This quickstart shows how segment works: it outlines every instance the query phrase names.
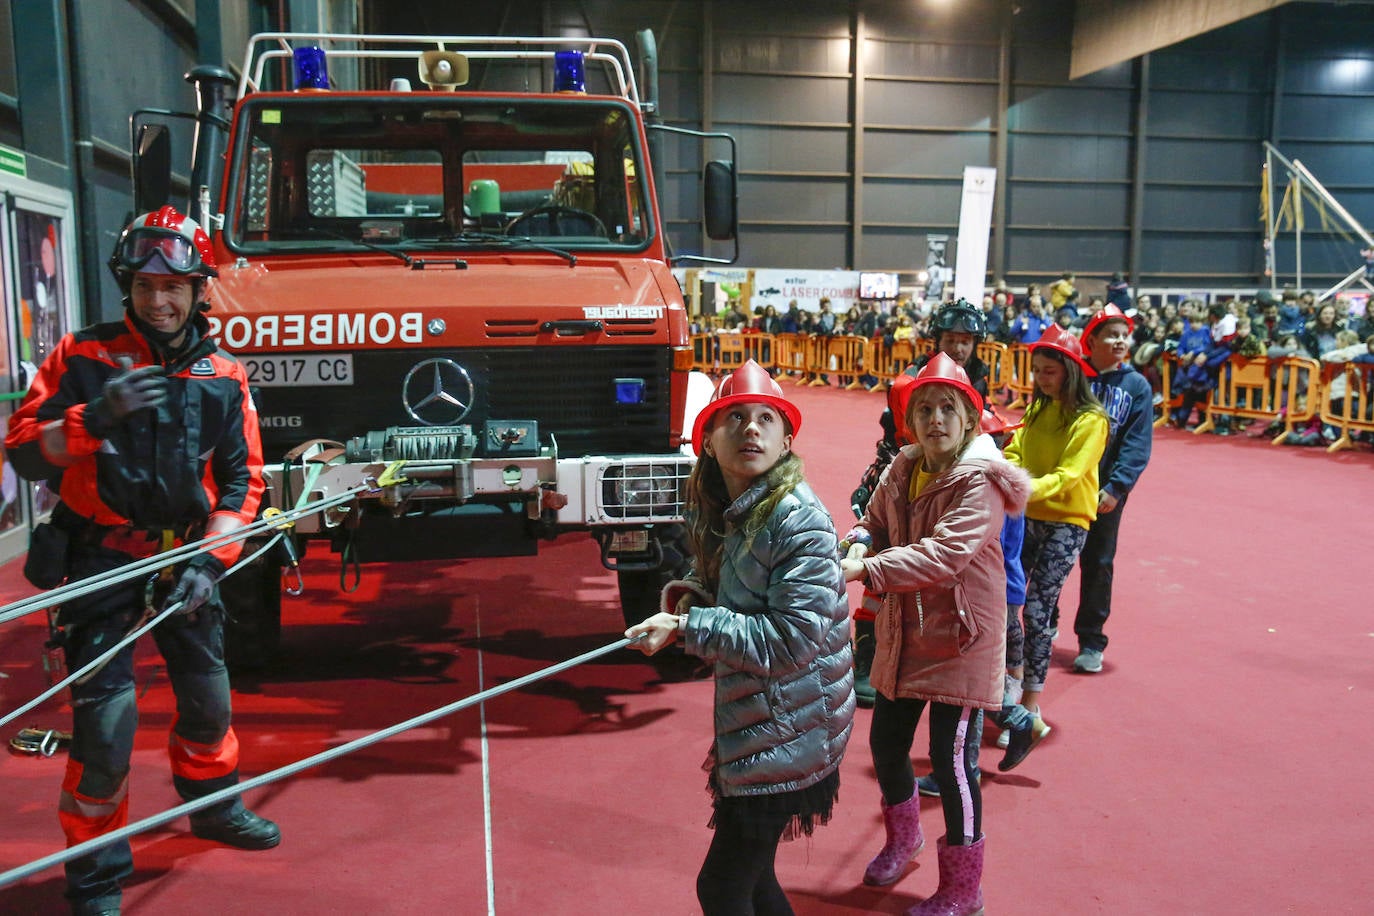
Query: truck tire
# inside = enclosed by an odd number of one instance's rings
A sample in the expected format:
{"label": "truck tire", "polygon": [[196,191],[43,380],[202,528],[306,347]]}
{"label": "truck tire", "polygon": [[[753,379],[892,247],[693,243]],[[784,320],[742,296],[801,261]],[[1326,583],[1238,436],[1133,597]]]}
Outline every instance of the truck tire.
{"label": "truck tire", "polygon": [[656,530],[663,553],[663,561],[659,569],[645,570],[622,570],[617,572],[619,591],[624,622],[628,628],[640,623],[658,611],[661,591],[666,582],[684,576],[690,565],[685,526],[680,525],[659,526]]}
{"label": "truck tire", "polygon": [[[231,670],[260,669],[270,664],[279,650],[281,633],[281,562],[275,550],[269,550],[249,564],[222,580],[219,587],[221,599],[227,613],[225,625],[225,649],[226,663]],[[261,541],[250,541],[245,544],[243,553],[246,557],[262,546]]]}

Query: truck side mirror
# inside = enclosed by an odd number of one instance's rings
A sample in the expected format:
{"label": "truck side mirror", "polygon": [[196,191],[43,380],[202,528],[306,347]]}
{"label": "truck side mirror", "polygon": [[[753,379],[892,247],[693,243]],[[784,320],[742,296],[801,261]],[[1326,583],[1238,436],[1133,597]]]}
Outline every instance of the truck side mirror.
{"label": "truck side mirror", "polygon": [[137,142],[132,161],[135,213],[143,213],[153,211],[168,203],[171,195],[171,165],[170,132],[166,124],[144,124],[139,126]]}
{"label": "truck side mirror", "polygon": [[714,240],[732,239],[736,237],[738,225],[738,212],[734,163],[718,160],[706,162],[703,175],[704,185],[704,204],[703,209],[706,233],[708,237]]}

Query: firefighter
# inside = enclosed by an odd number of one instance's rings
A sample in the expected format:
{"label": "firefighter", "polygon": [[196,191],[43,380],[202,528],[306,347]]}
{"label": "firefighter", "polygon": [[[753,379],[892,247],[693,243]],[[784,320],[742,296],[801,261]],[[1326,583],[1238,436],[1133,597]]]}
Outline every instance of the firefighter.
{"label": "firefighter", "polygon": [[[254,521],[263,495],[261,444],[244,368],[207,335],[205,288],[217,274],[209,238],[196,222],[168,206],[136,218],[122,233],[108,263],[126,299],[123,321],[97,324],[64,336],[42,365],[20,408],[11,418],[5,445],[18,472],[31,481],[45,481],[60,497],[49,522],[36,530],[24,572],[41,588],[93,577],[202,537],[213,537]],[[69,670],[81,668],[155,611],[180,602],[180,610],[152,630],[177,700],[168,740],[174,787],[189,802],[238,782],[238,742],[231,725],[230,685],[223,657],[224,613],[216,583],[239,556],[239,542],[194,555],[144,582],[138,579],[63,603],[55,621]],[[128,821],[128,779],[137,718],[132,644],[72,688],[73,736],[59,802],[59,819],[69,847],[118,829]],[[67,895],[74,914],[119,913],[121,880],[133,873],[130,844],[124,839],[67,862]],[[193,835],[243,849],[270,849],[281,841],[277,825],[247,810],[238,796],[190,815]]]}

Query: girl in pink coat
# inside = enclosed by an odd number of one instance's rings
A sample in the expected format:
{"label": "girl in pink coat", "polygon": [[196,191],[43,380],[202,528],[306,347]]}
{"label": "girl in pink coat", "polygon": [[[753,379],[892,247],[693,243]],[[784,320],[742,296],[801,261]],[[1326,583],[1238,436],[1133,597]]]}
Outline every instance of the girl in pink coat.
{"label": "girl in pink coat", "polygon": [[871,679],[877,693],[870,733],[870,746],[881,792],[887,842],[865,871],[865,884],[894,884],[923,844],[910,750],[921,714],[930,707],[930,757],[940,784],[946,834],[938,843],[939,889],[909,912],[914,915],[982,913],[981,876],[984,846],[979,785],[966,754],[969,719],[975,709],[1002,710],[1005,658],[1006,582],[999,536],[1006,513],[1021,512],[1031,489],[1027,473],[1005,462],[992,440],[978,431],[983,401],[960,366],[938,353],[904,390],[903,414],[917,444],[903,448],[881,478],[864,516],[846,539],[852,545],[841,564],[847,581],[860,581],[884,598],[876,623],[876,652]]}

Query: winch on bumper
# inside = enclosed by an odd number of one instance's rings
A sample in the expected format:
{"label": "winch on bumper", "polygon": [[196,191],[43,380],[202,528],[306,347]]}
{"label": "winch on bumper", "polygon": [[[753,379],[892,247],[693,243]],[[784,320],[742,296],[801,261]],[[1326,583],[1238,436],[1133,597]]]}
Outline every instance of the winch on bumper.
{"label": "winch on bumper", "polygon": [[[360,497],[363,507],[347,505],[297,521],[297,533],[307,537],[324,535],[340,525],[358,524],[357,509],[379,507],[397,519],[446,507],[483,503],[520,504],[527,519],[550,536],[566,529],[596,528],[607,567],[618,557],[631,557],[636,569],[656,566],[657,541],[650,533],[652,526],[681,524],[688,477],[695,459],[688,452],[558,458],[556,441],[539,447],[537,427],[530,421],[489,421],[481,433],[487,457],[474,457],[479,435],[470,426],[394,428],[353,439],[346,446],[329,440],[312,440],[290,451],[287,462],[265,466],[271,504],[286,509],[303,502],[323,499],[365,483],[371,488]],[[489,455],[499,442],[505,453]]]}

